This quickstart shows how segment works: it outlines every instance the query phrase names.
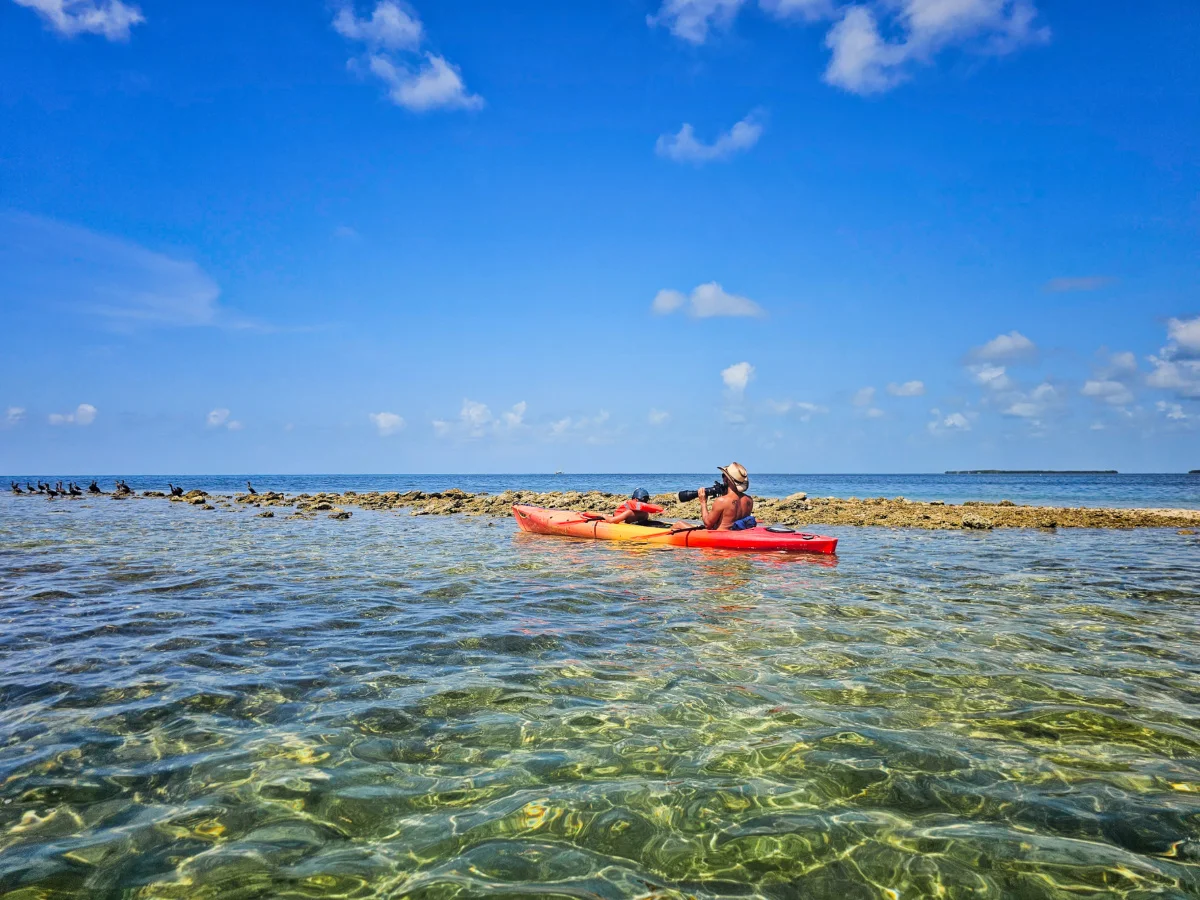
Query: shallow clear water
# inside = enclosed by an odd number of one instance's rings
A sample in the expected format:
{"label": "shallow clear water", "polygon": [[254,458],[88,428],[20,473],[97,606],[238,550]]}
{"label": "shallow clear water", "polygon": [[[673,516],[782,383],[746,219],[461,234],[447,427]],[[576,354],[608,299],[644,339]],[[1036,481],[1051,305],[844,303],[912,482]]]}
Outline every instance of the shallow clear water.
{"label": "shallow clear water", "polygon": [[[857,497],[902,496],[915,500],[941,500],[954,503],[970,500],[997,501],[1008,498],[1018,503],[1051,505],[1200,508],[1200,476],[1181,474],[1127,474],[1097,476],[880,474],[864,475],[814,474],[756,474],[752,473],[752,491],[756,496],[781,497],[803,490],[813,496]],[[243,490],[248,476],[258,488],[292,493],[318,491],[437,491],[455,487],[474,492],[496,493],[516,489],[541,491],[594,490],[627,494],[639,486],[658,494],[711,484],[720,475],[715,469],[709,473],[676,474],[450,475],[190,475],[124,476],[133,490],[165,490],[167,482],[224,494]],[[37,476],[0,476],[0,482],[72,479],[84,486],[95,476],[105,489],[112,489],[113,475],[45,475]]]}
{"label": "shallow clear water", "polygon": [[0,896],[11,897],[791,897],[1200,897],[1200,542],[1168,531],[935,532],[830,528],[842,541],[838,559],[744,555],[569,541],[515,533],[511,521],[355,512],[352,521],[298,521],[149,501],[0,499]]}

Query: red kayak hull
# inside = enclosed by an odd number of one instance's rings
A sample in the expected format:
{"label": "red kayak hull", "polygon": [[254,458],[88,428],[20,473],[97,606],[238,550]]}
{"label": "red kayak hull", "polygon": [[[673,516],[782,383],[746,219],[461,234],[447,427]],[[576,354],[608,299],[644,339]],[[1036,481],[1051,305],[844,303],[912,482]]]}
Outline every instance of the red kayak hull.
{"label": "red kayak hull", "polygon": [[533,506],[513,505],[513,514],[521,531],[533,533],[601,540],[663,544],[672,546],[766,552],[801,552],[834,555],[838,542],[837,538],[790,531],[771,531],[764,526],[738,531],[712,531],[703,529],[674,532],[668,528],[622,524],[611,524],[588,520],[578,511],[550,509]]}

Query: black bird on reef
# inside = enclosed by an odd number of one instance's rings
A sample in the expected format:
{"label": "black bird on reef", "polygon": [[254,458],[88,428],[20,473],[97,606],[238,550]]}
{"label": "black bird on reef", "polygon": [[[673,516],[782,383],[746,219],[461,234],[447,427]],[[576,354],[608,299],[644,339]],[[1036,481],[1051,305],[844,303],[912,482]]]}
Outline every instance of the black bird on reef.
{"label": "black bird on reef", "polygon": [[50,498],[55,497],[58,493],[58,491],[47,483],[46,486],[46,492]]}
{"label": "black bird on reef", "polygon": [[246,481],[247,488],[248,494],[254,495],[258,493],[251,484],[249,480]]}
{"label": "black bird on reef", "polygon": [[11,481],[10,485],[12,493],[17,494],[22,494],[23,492],[19,484],[15,481]]}
{"label": "black bird on reef", "polygon": [[97,483],[97,481],[93,479],[90,484],[88,490],[89,493],[98,494],[102,493],[102,492]]}
{"label": "black bird on reef", "polygon": [[182,487],[177,487],[170,483],[168,483],[169,490],[171,496],[182,496],[184,492]]}
{"label": "black bird on reef", "polygon": [[38,492],[36,488],[32,485],[26,482],[25,486],[28,493],[32,494]]}
{"label": "black bird on reef", "polygon": [[67,492],[63,487],[63,483],[60,479],[56,484],[56,489],[59,494],[65,495]]}
{"label": "black bird on reef", "polygon": [[79,486],[73,482],[70,482],[68,487],[70,495],[74,497],[82,496],[83,493]]}

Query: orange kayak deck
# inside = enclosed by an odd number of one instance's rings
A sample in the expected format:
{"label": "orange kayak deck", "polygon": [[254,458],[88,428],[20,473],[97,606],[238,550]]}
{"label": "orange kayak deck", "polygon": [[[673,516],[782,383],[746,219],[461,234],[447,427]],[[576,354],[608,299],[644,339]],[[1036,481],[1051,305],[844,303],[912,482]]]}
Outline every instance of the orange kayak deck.
{"label": "orange kayak deck", "polygon": [[530,533],[612,541],[633,541],[683,547],[757,551],[776,551],[836,554],[837,538],[799,532],[784,528],[760,526],[740,531],[711,531],[703,528],[675,531],[667,527],[607,523],[585,519],[581,512],[522,505],[513,505],[513,514],[521,530]]}

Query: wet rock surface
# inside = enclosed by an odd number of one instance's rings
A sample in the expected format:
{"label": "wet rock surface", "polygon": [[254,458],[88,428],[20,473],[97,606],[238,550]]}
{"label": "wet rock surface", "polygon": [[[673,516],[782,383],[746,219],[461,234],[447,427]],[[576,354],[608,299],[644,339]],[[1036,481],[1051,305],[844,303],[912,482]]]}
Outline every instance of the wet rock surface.
{"label": "wet rock surface", "polygon": [[[1185,530],[1200,528],[1200,510],[1182,509],[1023,506],[1006,499],[994,502],[972,500],[957,505],[938,501],[914,501],[903,497],[851,499],[810,497],[801,491],[786,498],[755,498],[755,515],[762,523],[801,527],[834,525],[986,530],[1001,528],[1111,528],[1166,527]],[[507,491],[496,494],[471,494],[456,488],[438,492],[319,492],[288,495],[272,491],[221,496],[194,490],[176,498],[152,491],[126,497],[139,500],[164,500],[209,509],[252,509],[261,514],[277,508],[288,511],[287,520],[312,519],[321,514],[338,521],[351,518],[351,508],[417,516],[448,515],[509,517],[513,504],[609,513],[626,498],[621,495],[599,492],[559,492]],[[655,495],[652,502],[665,508],[660,520],[697,519],[699,503],[680,504],[674,494]],[[69,502],[82,498],[60,498],[54,502]]]}

